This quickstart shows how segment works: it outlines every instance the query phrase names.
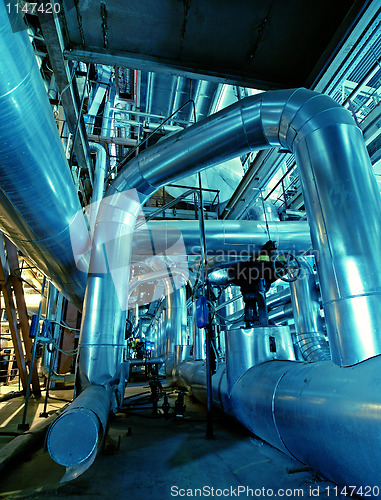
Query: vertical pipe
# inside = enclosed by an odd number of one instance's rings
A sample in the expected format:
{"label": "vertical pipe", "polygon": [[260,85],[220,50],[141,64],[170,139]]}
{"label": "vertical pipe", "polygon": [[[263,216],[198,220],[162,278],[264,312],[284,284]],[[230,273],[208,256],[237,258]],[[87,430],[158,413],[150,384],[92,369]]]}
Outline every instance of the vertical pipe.
{"label": "vertical pipe", "polygon": [[[345,366],[352,365],[381,353],[381,338],[379,334],[381,322],[381,225],[381,197],[361,132],[352,121],[348,123],[332,124],[330,111],[325,111],[317,115],[304,126],[296,142],[295,151],[316,259],[332,359],[337,364]],[[336,114],[350,113],[345,109],[335,110]],[[328,99],[325,95],[314,99],[317,106],[318,99]]]}
{"label": "vertical pipe", "polygon": [[167,295],[166,318],[166,330],[165,334],[166,342],[166,354],[173,354],[175,345],[182,345],[186,344],[187,311],[186,304],[186,292],[185,287],[180,287],[182,288],[175,289]]}
{"label": "vertical pipe", "polygon": [[92,203],[99,202],[102,200],[104,192],[105,182],[107,171],[107,156],[105,148],[101,145],[97,143],[89,143],[90,151],[95,152],[96,154],[96,161],[94,171],[94,178],[92,199]]}
{"label": "vertical pipe", "polygon": [[301,274],[296,281],[290,283],[291,298],[296,332],[296,337],[298,345],[301,350],[304,360],[312,362],[330,360],[330,353],[328,344],[325,338],[323,322],[320,312],[320,304],[314,275],[308,264],[304,262]]}
{"label": "vertical pipe", "polygon": [[[177,289],[176,288],[170,293],[167,296],[165,324],[165,332],[163,332],[164,342],[165,346],[166,364],[165,370],[168,377],[171,377],[174,366],[174,355],[176,346],[180,345],[181,346],[186,344],[187,334],[187,317],[186,294],[185,286]],[[166,291],[170,291],[174,282],[173,280]]]}

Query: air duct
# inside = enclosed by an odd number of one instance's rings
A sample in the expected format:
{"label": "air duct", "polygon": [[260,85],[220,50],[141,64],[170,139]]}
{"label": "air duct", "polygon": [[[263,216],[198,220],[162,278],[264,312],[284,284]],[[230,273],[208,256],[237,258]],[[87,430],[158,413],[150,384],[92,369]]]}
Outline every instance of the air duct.
{"label": "air duct", "polygon": [[[81,309],[86,280],[86,274],[79,271],[74,261],[70,238],[69,225],[75,215],[81,208],[57,129],[51,108],[23,19],[17,15],[14,8],[9,15],[12,21],[13,31],[9,20],[5,6],[2,2],[0,6],[0,52],[2,56],[0,68],[0,108],[2,118],[0,124],[0,207],[1,211],[0,224],[2,230],[24,254],[28,256],[65,296]],[[83,220],[80,227],[86,231]],[[78,243],[80,249],[82,244],[79,238]]]}

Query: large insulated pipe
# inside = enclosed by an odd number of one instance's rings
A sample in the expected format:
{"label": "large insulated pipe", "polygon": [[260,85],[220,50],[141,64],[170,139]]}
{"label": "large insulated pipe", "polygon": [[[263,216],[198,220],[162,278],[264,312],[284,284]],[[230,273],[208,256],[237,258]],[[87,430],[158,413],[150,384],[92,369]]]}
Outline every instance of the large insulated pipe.
{"label": "large insulated pipe", "polygon": [[[228,256],[232,258],[247,258],[260,250],[269,237],[277,243],[277,248],[281,251],[300,253],[305,252],[311,248],[311,239],[309,225],[306,221],[300,221],[268,222],[268,229],[265,223],[259,221],[239,220],[234,221],[228,220],[205,220],[205,233],[208,256]],[[199,221],[187,220],[163,220],[161,221],[150,221],[135,232],[133,246],[133,255],[143,255],[152,253],[152,243],[157,253],[172,250],[176,252],[185,248],[176,244],[181,237],[188,255],[200,255],[200,240]]]}
{"label": "large insulated pipe", "polygon": [[[114,199],[129,189],[136,189],[144,200],[162,185],[236,156],[244,151],[279,145],[295,153],[305,201],[318,268],[328,333],[334,362],[344,365],[350,365],[381,353],[381,336],[376,335],[381,323],[381,310],[378,306],[381,288],[381,263],[379,258],[381,247],[379,216],[381,209],[381,199],[363,138],[350,113],[327,96],[304,89],[264,93],[244,99],[180,133],[162,141],[129,163],[109,188],[108,193]],[[352,231],[352,223],[358,230]],[[122,224],[117,231],[123,232]]]}
{"label": "large insulated pipe", "polygon": [[234,408],[234,414],[239,421],[258,436],[302,462],[318,470],[325,476],[341,485],[361,487],[369,489],[369,497],[379,497],[380,480],[379,465],[381,458],[381,442],[379,430],[381,423],[381,384],[380,357],[376,357],[352,367],[342,368],[328,361],[304,364],[299,362],[274,361],[253,367],[240,378],[233,388],[230,405]]}
{"label": "large insulated pipe", "polygon": [[[168,183],[235,157],[247,151],[280,146],[295,153],[299,169],[314,248],[318,255],[318,266],[329,337],[334,362],[349,365],[381,353],[381,337],[376,335],[381,323],[381,310],[378,306],[381,288],[381,243],[380,224],[381,200],[361,132],[356,126],[350,113],[327,96],[304,89],[262,93],[246,98],[177,134],[170,136],[131,160],[121,171],[109,188],[99,210],[92,247],[90,265],[85,297],[79,356],[81,361],[83,342],[95,345],[92,357],[85,352],[82,379],[92,383],[108,384],[119,372],[123,353],[121,331],[125,321],[128,296],[129,268],[132,245],[132,234],[141,205],[155,191]],[[357,232],[348,227],[348,221],[356,221]]]}
{"label": "large insulated pipe", "polygon": [[[314,468],[328,478],[342,486],[355,486],[357,492],[361,487],[369,489],[367,497],[379,497],[380,480],[378,464],[381,460],[379,428],[381,424],[381,392],[380,357],[376,357],[352,367],[341,368],[329,361],[310,363],[291,361],[270,361],[254,366],[241,376],[233,386],[230,397],[225,364],[220,364],[219,369],[213,377],[213,401],[216,406],[237,419],[254,434],[297,460]],[[180,376],[183,382],[200,402],[206,402],[206,375],[205,362],[186,362],[180,366]]]}
{"label": "large insulated pipe", "polygon": [[[60,139],[52,111],[23,19],[17,17],[15,9],[10,9],[14,30],[12,29],[5,5],[0,3],[0,51],[1,55],[0,76],[0,109],[1,113],[0,130],[0,228],[37,266],[71,302],[81,309],[86,281],[86,274],[78,270],[74,260],[69,231],[69,225],[76,213],[81,212],[81,207]],[[77,239],[78,247],[82,248],[80,231]],[[83,221],[80,227],[85,228]]]}
{"label": "large insulated pipe", "polygon": [[317,288],[314,274],[308,263],[301,259],[298,261],[303,263],[302,267],[302,271],[298,279],[290,284],[292,307],[295,325],[297,342],[304,360],[312,362],[322,361],[331,359],[329,346],[325,336],[323,322],[320,312],[319,294]]}

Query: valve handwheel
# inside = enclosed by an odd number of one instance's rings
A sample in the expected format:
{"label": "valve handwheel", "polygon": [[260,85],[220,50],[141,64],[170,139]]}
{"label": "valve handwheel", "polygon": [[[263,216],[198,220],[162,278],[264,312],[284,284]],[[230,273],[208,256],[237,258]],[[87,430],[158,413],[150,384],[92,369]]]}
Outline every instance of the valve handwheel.
{"label": "valve handwheel", "polygon": [[283,253],[277,253],[273,259],[273,263],[275,271],[276,276],[283,281],[288,282],[293,282],[299,277],[301,269],[300,263],[296,257],[290,253],[285,252]]}

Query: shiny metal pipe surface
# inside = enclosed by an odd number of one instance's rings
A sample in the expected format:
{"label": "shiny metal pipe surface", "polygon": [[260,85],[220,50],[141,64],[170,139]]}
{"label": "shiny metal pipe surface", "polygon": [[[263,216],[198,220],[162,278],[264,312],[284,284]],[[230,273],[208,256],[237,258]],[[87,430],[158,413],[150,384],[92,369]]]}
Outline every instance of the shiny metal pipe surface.
{"label": "shiny metal pipe surface", "polygon": [[[176,359],[175,346],[185,345],[187,342],[187,317],[186,294],[185,286],[173,290],[172,293],[168,293],[166,300],[166,305],[165,316],[163,316],[163,343],[165,347],[165,357],[166,355],[165,370],[166,376],[170,379],[173,375],[173,371],[179,361]],[[167,280],[170,287],[170,279]]]}
{"label": "shiny metal pipe surface", "polygon": [[107,156],[105,148],[101,145],[97,143],[89,143],[90,151],[95,152],[96,154],[96,159],[94,171],[94,181],[92,197],[92,203],[99,202],[103,197],[104,192],[105,188],[105,182],[107,171]]}
{"label": "shiny metal pipe surface", "polygon": [[[349,365],[379,354],[381,350],[381,337],[376,334],[381,324],[381,310],[378,306],[381,288],[381,263],[379,258],[381,247],[381,233],[380,224],[381,200],[363,139],[350,113],[327,96],[304,89],[268,92],[244,99],[178,134],[162,141],[129,163],[110,186],[108,194],[120,195],[127,189],[135,188],[145,199],[162,185],[234,157],[243,152],[279,145],[295,153],[302,185],[317,263],[333,360],[338,364]],[[347,221],[352,222],[359,230],[353,231]]]}
{"label": "shiny metal pipe surface", "polygon": [[[108,189],[99,211],[92,248],[80,341],[80,346],[94,338],[110,338],[110,345],[119,345],[127,300],[132,241],[131,235],[139,212],[139,202],[144,203],[152,193],[168,183],[235,157],[245,152],[279,145],[295,153],[297,159],[315,251],[319,253],[318,268],[327,320],[327,326],[334,362],[347,365],[381,353],[381,337],[376,335],[381,323],[381,310],[378,306],[381,275],[380,249],[381,244],[379,216],[381,211],[381,199],[362,137],[350,113],[328,97],[305,89],[293,90],[268,92],[246,98],[185,130],[162,141],[133,159],[124,167]],[[94,383],[108,383],[104,374],[112,380],[122,360],[122,351],[114,350],[104,368],[99,341],[93,359],[84,365],[86,374],[100,372],[102,376],[91,377]],[[342,228],[347,226],[348,221],[356,221],[360,233],[344,229],[344,238],[340,237]],[[105,257],[104,244],[110,238],[111,227],[114,244]],[[363,200],[371,202],[372,210],[364,211]],[[111,270],[101,276],[99,269]]]}
{"label": "shiny metal pipe surface", "polygon": [[165,334],[166,344],[166,354],[174,353],[174,346],[179,345],[187,345],[187,317],[186,294],[186,290],[184,286],[174,290],[169,294],[167,295],[166,304]]}
{"label": "shiny metal pipe surface", "polygon": [[51,457],[59,464],[67,467],[67,473],[71,476],[66,480],[73,479],[78,475],[84,472],[93,462],[97,453],[98,445],[101,441],[106,429],[107,420],[110,409],[110,396],[106,394],[107,390],[104,386],[91,385],[87,390],[80,394],[62,414],[51,425],[48,430],[46,441],[47,448]]}
{"label": "shiny metal pipe surface", "polygon": [[[229,415],[234,417],[255,435],[304,464],[311,466],[328,478],[342,486],[380,487],[379,465],[381,458],[381,446],[379,429],[381,424],[381,369],[381,357],[376,357],[352,367],[340,367],[329,361],[313,363],[273,360],[254,366],[242,375],[234,385],[229,396],[225,364],[221,364],[213,378],[213,403]],[[206,371],[204,361],[182,363],[178,372],[184,384],[199,401],[206,403]]]}
{"label": "shiny metal pipe surface", "polygon": [[[189,361],[182,363],[179,367],[179,376],[183,383],[197,400],[205,404],[207,403],[206,380],[206,361]],[[228,390],[227,375],[226,367],[225,363],[219,363],[216,372],[212,378],[212,384],[213,404],[226,413],[233,416]]]}
{"label": "shiny metal pipe surface", "polygon": [[237,328],[226,331],[226,365],[229,394],[230,394],[237,380],[251,367],[273,359],[295,360],[295,355],[290,330],[288,326],[269,326],[265,327],[243,328]]}
{"label": "shiny metal pipe surface", "polygon": [[290,287],[293,313],[295,325],[297,343],[305,360],[312,362],[330,360],[331,357],[328,343],[325,336],[323,322],[320,312],[319,296],[315,281],[315,277],[309,266],[304,264],[301,273],[296,281],[290,283]]}
{"label": "shiny metal pipe surface", "polygon": [[351,365],[381,353],[381,337],[380,333],[381,317],[381,234],[380,221],[381,203],[379,191],[361,132],[353,123],[342,123],[336,126],[325,121],[330,112],[326,111],[317,116],[312,131],[299,141],[295,150],[298,165],[306,165],[299,171],[314,247],[317,251],[316,258],[324,310],[332,358],[336,364]]}
{"label": "shiny metal pipe surface", "polygon": [[[221,296],[218,302],[218,310],[216,307],[215,312],[219,321],[221,329],[226,330],[242,317],[244,313],[244,304],[241,292],[239,287],[233,285],[226,288],[222,290]],[[219,271],[217,271],[210,274],[214,274]],[[213,277],[211,281],[213,282]]]}
{"label": "shiny metal pipe surface", "polygon": [[329,361],[306,364],[295,362],[276,361],[253,367],[237,382],[232,393],[232,404],[236,418],[254,433],[274,446],[288,453],[301,462],[307,464],[321,472],[325,476],[341,485],[371,487],[380,486],[379,464],[381,459],[381,445],[379,429],[381,422],[381,394],[380,357],[376,357],[352,367],[341,368]]}
{"label": "shiny metal pipe surface", "polygon": [[192,345],[175,345],[173,361],[173,367],[171,375],[172,377],[172,384],[181,385],[182,383],[179,373],[180,367],[182,363],[193,358],[191,356]]}
{"label": "shiny metal pipe surface", "polygon": [[293,310],[291,304],[289,303],[285,303],[287,304],[277,306],[273,308],[268,311],[268,316],[269,320],[276,322],[281,322],[292,318],[293,314]]}
{"label": "shiny metal pipe surface", "polygon": [[266,303],[269,309],[277,307],[291,302],[291,293],[289,287],[285,287],[284,289],[279,292],[266,296]]}
{"label": "shiny metal pipe surface", "polygon": [[[25,25],[20,25],[18,30],[12,31],[5,5],[0,4],[0,51],[1,55],[0,76],[0,108],[1,112],[0,135],[0,228],[37,266],[75,306],[81,309],[87,275],[78,270],[75,263],[70,238],[69,225],[74,216],[81,208],[61,142],[51,108]],[[13,22],[22,22],[22,18],[16,21],[15,13],[12,9]],[[86,231],[84,223],[80,229]],[[80,248],[82,241],[77,241]]]}
{"label": "shiny metal pipe surface", "polygon": [[[232,260],[236,258],[247,258],[259,251],[269,238],[265,223],[258,221],[239,220],[235,221],[227,220],[206,220],[205,223],[207,252],[209,256],[230,256]],[[164,221],[150,221],[135,232],[133,244],[133,258],[138,259],[142,256],[152,254],[152,242],[154,242],[155,252],[167,252],[169,248],[174,254],[185,249],[188,255],[200,255],[200,241],[199,222],[190,220],[176,220]],[[309,226],[306,221],[284,221],[282,222],[268,222],[270,236],[277,244],[279,250],[298,253],[305,252],[311,247],[311,239]],[[180,238],[184,241],[184,246],[176,245]]]}

